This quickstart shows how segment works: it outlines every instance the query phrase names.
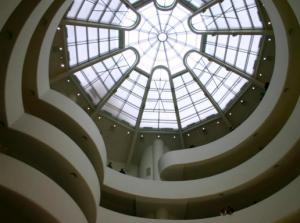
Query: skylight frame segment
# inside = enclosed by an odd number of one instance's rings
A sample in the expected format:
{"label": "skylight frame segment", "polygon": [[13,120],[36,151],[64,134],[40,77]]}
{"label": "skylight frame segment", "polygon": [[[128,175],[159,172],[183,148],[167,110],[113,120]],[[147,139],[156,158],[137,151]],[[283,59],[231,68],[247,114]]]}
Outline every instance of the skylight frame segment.
{"label": "skylight frame segment", "polygon": [[[135,127],[137,123],[138,114],[139,114],[144,94],[145,94],[148,78],[141,74],[135,71],[134,70],[118,89],[122,90],[122,92],[127,92],[127,96],[125,97],[117,91],[107,102],[102,108],[101,111],[106,111],[112,114],[114,118],[120,121],[124,121],[128,123],[132,126]],[[136,87],[142,89],[142,94],[140,95],[134,92]],[[120,105],[119,104],[118,108],[114,102],[119,101]],[[137,98],[141,103],[134,104]],[[131,82],[132,85],[129,88],[129,84],[126,84],[126,82]],[[131,111],[125,111],[130,107]],[[145,79],[144,84],[142,83],[142,79]],[[134,97],[134,101],[129,97]],[[137,76],[134,78],[135,74]]]}
{"label": "skylight frame segment", "polygon": [[[119,41],[120,41],[119,37],[120,37],[118,30],[107,29],[87,27],[80,26],[66,25],[65,27],[67,32],[66,39],[68,51],[69,59],[69,67],[71,68],[79,65],[86,62],[105,55],[114,51],[120,49]],[[87,55],[86,59],[79,61],[79,57],[80,53],[78,52],[80,46],[82,49],[82,45],[86,49]],[[78,32],[75,31],[79,29],[85,29],[85,33],[86,37],[84,41],[78,41]],[[111,34],[112,30],[118,34],[112,37],[116,43],[116,47],[113,47],[111,43]],[[97,30],[96,39],[91,39],[90,34],[91,30]],[[91,44],[96,44],[97,53],[91,56],[91,47],[94,48],[95,46],[92,47]],[[107,38],[103,37],[102,39],[103,30],[107,31]],[[107,48],[107,50],[103,50],[103,48]]]}
{"label": "skylight frame segment", "polygon": [[169,76],[167,70],[161,66],[157,66],[159,67],[154,68],[152,73],[152,77],[146,100],[145,106],[143,110],[142,118],[140,124],[140,128],[147,129],[147,128],[156,129],[167,129],[178,130],[179,128],[176,115],[174,100],[172,94],[171,84],[170,81],[172,81]]}
{"label": "skylight frame segment", "polygon": [[84,21],[98,24],[98,28],[103,28],[125,30],[130,30],[134,29],[139,25],[140,21],[140,14],[136,10],[130,3],[125,0],[75,0],[72,6],[66,16],[66,20],[71,20]]}
{"label": "skylight frame segment", "polygon": [[[228,36],[228,35],[212,37],[213,36],[208,35],[206,39],[205,46],[205,53],[238,69],[246,73],[251,76],[253,76],[255,72],[258,57],[261,50],[260,47],[263,40],[263,36],[257,35],[251,35],[253,36],[248,35]],[[217,55],[219,51],[224,51],[224,56]],[[241,59],[240,54],[243,54],[245,58],[244,63]],[[226,43],[221,43],[220,39],[227,39]],[[234,41],[230,41],[231,39],[235,39],[236,44],[234,44]],[[214,52],[209,48],[214,47]],[[230,61],[229,59],[233,58],[234,53],[234,60]]]}
{"label": "skylight frame segment", "polygon": [[[191,75],[187,71],[187,73],[181,75],[175,78],[173,78],[173,82],[175,86],[176,100],[177,101],[181,124],[183,129],[185,129],[192,125],[196,123],[201,123],[217,116],[218,116],[218,112],[213,105],[205,95],[204,93],[198,85],[193,79]],[[196,107],[202,103],[209,105],[211,106],[207,106],[200,110]],[[188,103],[181,105],[182,100],[188,101],[186,100],[189,99]],[[209,112],[212,111],[211,114],[202,115]],[[203,94],[203,98],[199,98],[201,94]],[[186,75],[189,78],[185,78]],[[195,85],[197,86],[195,89]]]}
{"label": "skylight frame segment", "polygon": [[[111,57],[100,61],[74,73],[73,76],[94,106],[97,107],[103,100],[107,100],[107,96],[111,94],[111,93],[115,88],[132,70],[137,64],[139,60],[139,56],[135,49],[130,48],[123,51]],[[129,58],[133,56],[134,54],[135,58]],[[131,55],[127,55],[126,57],[126,53]],[[125,66],[126,70],[123,70]],[[122,63],[122,66],[119,65]],[[130,54],[131,50],[132,54]]]}
{"label": "skylight frame segment", "polygon": [[[195,75],[201,83],[203,87],[205,87],[215,102],[222,111],[225,111],[229,105],[241,92],[244,85],[248,84],[248,80],[231,71],[228,70],[224,67],[214,62],[210,61],[204,56],[198,53],[194,52],[190,52],[186,57],[187,65],[189,71]],[[199,72],[195,73],[196,69]],[[221,90],[223,92],[217,92]]]}
{"label": "skylight frame segment", "polygon": [[213,0],[180,0],[179,2],[189,8],[193,11],[195,11],[201,7],[202,7],[206,4],[207,4]]}
{"label": "skylight frame segment", "polygon": [[[263,22],[260,18],[259,14],[259,10],[255,1],[254,4],[249,3],[244,0],[225,0],[223,1],[217,0],[211,2],[212,6],[208,7],[203,6],[190,16],[188,24],[192,31],[196,33],[202,34],[206,31],[210,32],[214,31],[218,33],[217,31],[223,31],[228,30],[236,32],[240,32],[243,30],[264,30],[265,28]],[[238,4],[242,4],[244,6],[242,8],[238,8]],[[230,16],[226,16],[226,14],[230,14]],[[248,21],[244,20],[248,17]],[[242,12],[245,15],[241,15]],[[201,17],[198,20],[197,17]],[[232,20],[233,17],[236,20]]]}
{"label": "skylight frame segment", "polygon": [[[153,68],[157,66],[165,66],[170,70],[172,75],[185,69],[183,62],[182,63],[183,56],[189,49],[196,49],[200,50],[201,40],[201,35],[197,35],[190,31],[186,21],[191,13],[181,5],[177,3],[177,7],[172,11],[160,11],[155,8],[154,3],[149,3],[148,5],[143,7],[139,11],[142,17],[140,25],[133,31],[129,32],[125,32],[125,45],[135,47],[139,52],[141,56],[141,61],[138,67],[148,73],[150,73]],[[168,39],[161,43],[157,38],[160,32],[164,32],[168,35]],[[193,44],[190,40],[194,40]],[[146,16],[148,13],[149,17]]]}

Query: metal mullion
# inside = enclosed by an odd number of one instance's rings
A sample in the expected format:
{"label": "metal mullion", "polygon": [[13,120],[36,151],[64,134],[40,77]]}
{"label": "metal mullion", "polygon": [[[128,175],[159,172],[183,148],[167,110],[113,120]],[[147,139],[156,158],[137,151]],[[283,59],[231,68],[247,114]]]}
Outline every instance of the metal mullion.
{"label": "metal mullion", "polygon": [[224,60],[223,61],[225,62],[227,56],[229,43],[230,35],[228,35],[227,41],[225,49],[226,49],[224,57]]}
{"label": "metal mullion", "polygon": [[[232,87],[230,87],[226,84],[225,83],[227,79],[228,81],[228,78],[226,78],[232,74],[232,72],[230,72],[225,76],[227,77],[222,79],[224,80],[221,80],[220,86],[222,83],[222,87],[223,86],[229,91],[235,95],[237,94],[233,91],[232,92]],[[217,75],[214,76],[219,77]],[[241,78],[243,77],[238,77]],[[220,76],[219,78],[221,78]]]}
{"label": "metal mullion", "polygon": [[157,7],[156,9],[156,13],[159,23],[161,33],[162,32],[162,28],[160,19]]}
{"label": "metal mullion", "polygon": [[222,12],[224,16],[224,19],[226,23],[229,30],[230,30],[230,27],[228,22],[224,11],[222,6],[220,5],[222,4],[219,4]]}
{"label": "metal mullion", "polygon": [[[101,77],[94,67],[92,66],[90,66],[93,71],[94,71],[98,78],[98,79],[102,84],[108,93],[109,90],[104,82],[101,78]],[[104,63],[103,64],[102,62],[103,66],[105,66]],[[95,82],[97,81],[96,79]]]}
{"label": "metal mullion", "polygon": [[172,45],[168,42],[170,41],[167,41],[169,45],[170,45],[173,50],[177,55],[179,58],[183,59],[176,49],[175,50],[174,45],[172,48]]}
{"label": "metal mullion", "polygon": [[[75,19],[77,19],[77,17],[82,8],[82,7],[85,2],[85,0],[81,3],[81,4],[78,11],[77,12],[75,16]],[[73,5],[72,6],[73,8]]]}
{"label": "metal mullion", "polygon": [[77,46],[78,44],[77,39],[76,26],[72,26],[74,27],[74,36],[76,47],[75,46],[76,50],[76,59],[77,59],[76,63],[77,67],[79,65],[78,50]]}
{"label": "metal mullion", "polygon": [[[100,96],[94,87],[93,84],[94,82],[95,84],[96,80],[91,81],[89,80],[84,72],[85,71],[81,71],[82,75],[86,80],[88,84],[84,87],[82,87],[84,90],[85,94],[87,94],[87,92],[85,91],[88,87],[91,87],[94,92],[101,101],[101,97]],[[93,107],[95,107],[94,105]]]}
{"label": "metal mullion", "polygon": [[239,40],[236,50],[237,53],[236,54],[233,66],[236,67],[237,60],[240,48],[240,47],[242,36],[239,36]]}
{"label": "metal mullion", "polygon": [[[134,84],[131,89],[132,90],[127,89],[129,90],[128,93],[129,93],[126,99],[126,101],[124,98],[125,101],[121,109],[119,110],[122,111],[125,105],[128,100],[128,99],[132,93],[133,89],[135,86],[135,84]],[[119,118],[120,113],[119,111],[118,116]]]}
{"label": "metal mullion", "polygon": [[197,111],[194,101],[193,101],[191,96],[185,83],[182,77],[181,77],[183,81],[185,88],[191,101],[193,106],[196,113],[195,113],[199,119],[200,122],[201,120],[201,119]]}
{"label": "metal mullion", "polygon": [[144,51],[142,55],[141,56],[141,57],[145,55],[146,55],[146,53],[159,41],[157,40],[151,45],[149,45],[151,46],[147,48],[146,51]]}
{"label": "metal mullion", "polygon": [[186,47],[195,48],[195,47],[181,41],[178,41],[176,38],[176,40],[173,38],[169,38],[171,37],[167,38],[170,39],[177,43],[178,43]]}
{"label": "metal mullion", "polygon": [[149,20],[148,18],[147,20],[143,14],[140,15],[146,20],[144,21],[147,21],[152,27],[153,28],[159,33],[159,29],[158,31],[157,29]]}
{"label": "metal mullion", "polygon": [[267,24],[265,19],[263,15],[263,11],[260,1],[256,0],[255,1],[255,2],[257,9],[259,13],[258,12],[259,16],[259,19],[260,17],[263,27],[263,29],[266,29],[267,28]]}
{"label": "metal mullion", "polygon": [[106,12],[109,5],[112,1],[113,0],[109,0],[109,1],[106,5],[104,2],[105,7],[101,16],[99,17],[98,22],[99,24],[101,20]]}
{"label": "metal mullion", "polygon": [[[205,95],[215,108],[218,112],[219,114],[222,118],[228,127],[232,126],[231,125],[227,118],[226,118],[224,114],[217,103],[214,100],[205,87],[197,77],[192,70],[189,70],[191,74],[195,81],[199,86],[204,93]],[[188,53],[185,56],[184,61],[184,65],[189,69],[186,64],[186,60]]]}
{"label": "metal mullion", "polygon": [[133,153],[136,143],[138,134],[139,134],[140,123],[141,123],[143,113],[144,113],[145,106],[148,94],[150,88],[150,84],[152,79],[152,74],[153,74],[152,72],[148,79],[143,98],[141,104],[140,110],[138,114],[138,116],[136,120],[136,124],[135,131],[132,142],[130,147],[129,154],[127,158],[125,170],[126,169],[127,171],[130,166],[131,161]]}
{"label": "metal mullion", "polygon": [[248,5],[247,5],[245,0],[243,0],[243,1],[245,5],[246,11],[249,17],[250,23],[251,21],[252,29],[255,29],[254,23],[253,23],[251,15],[250,16]]}
{"label": "metal mullion", "polygon": [[97,28],[97,35],[98,43],[97,41],[98,47],[97,46],[98,49],[98,55],[100,58],[100,43],[101,41],[99,32],[99,28]]}
{"label": "metal mullion", "polygon": [[162,42],[159,42],[156,52],[156,54],[153,61],[152,68],[153,70],[154,64],[155,64],[158,53],[161,43]]}
{"label": "metal mullion", "polygon": [[116,14],[118,14],[116,13],[120,11],[119,10],[121,7],[123,3],[121,1],[120,4],[116,10],[117,11],[114,11],[110,10],[110,7],[109,9],[111,13],[112,11],[113,16],[114,15],[109,23],[110,25],[114,19],[117,18],[121,23],[122,20],[118,18]]}
{"label": "metal mullion", "polygon": [[170,25],[171,28],[165,32],[168,33],[171,29],[175,29],[178,25],[183,23],[188,17],[189,19],[189,15],[186,15],[183,19],[178,21],[177,23],[172,26]]}
{"label": "metal mullion", "polygon": [[84,27],[86,28],[86,35],[87,41],[86,42],[87,46],[88,60],[89,61],[90,60],[90,56],[89,45],[89,38],[88,31],[88,27]]}
{"label": "metal mullion", "polygon": [[165,50],[164,51],[167,63],[168,67],[169,71],[170,70],[170,66],[168,57],[167,56],[167,52],[165,44],[165,42],[163,42],[164,48]]}
{"label": "metal mullion", "polygon": [[248,50],[247,51],[247,57],[244,70],[246,72],[247,67],[249,62],[251,49],[252,47],[253,42],[254,38],[253,34],[252,36],[251,34],[251,38]]}
{"label": "metal mullion", "polygon": [[233,4],[232,0],[230,0],[233,10],[234,13],[239,24],[240,28],[241,30],[242,28],[242,26],[238,16],[235,8]]}
{"label": "metal mullion", "polygon": [[150,42],[148,41],[154,39],[157,37],[151,37],[150,39],[146,39],[136,42],[130,44],[131,46],[141,44],[139,43]]}
{"label": "metal mullion", "polygon": [[145,31],[147,30],[140,29],[138,30],[137,31],[145,33],[150,34],[156,35],[158,33],[151,32]]}
{"label": "metal mullion", "polygon": [[88,16],[86,21],[89,21],[90,17],[94,11],[95,8],[98,2],[99,1],[97,0],[97,2],[94,3],[94,6]]}
{"label": "metal mullion", "polygon": [[166,29],[173,14],[173,9],[169,15],[168,19],[163,30],[165,32],[167,31],[164,29]]}

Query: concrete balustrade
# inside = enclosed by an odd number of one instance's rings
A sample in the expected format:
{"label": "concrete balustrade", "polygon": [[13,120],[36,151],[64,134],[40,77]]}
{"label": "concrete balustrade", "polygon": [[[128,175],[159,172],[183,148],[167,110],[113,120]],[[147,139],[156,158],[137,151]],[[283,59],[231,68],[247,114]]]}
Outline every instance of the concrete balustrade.
{"label": "concrete balustrade", "polygon": [[7,215],[0,215],[0,222],[12,222],[16,217],[18,222],[23,219],[26,222],[43,222],[47,223],[60,222],[69,222],[86,223],[88,222],[82,211],[70,196],[58,185],[46,176],[33,168],[15,159],[0,153],[0,197],[1,201],[0,204],[2,208],[7,208],[12,212],[10,217],[7,218]]}
{"label": "concrete balustrade", "polygon": [[[100,182],[105,187],[120,194],[146,200],[153,203],[165,200],[170,202],[198,200],[199,202],[212,199],[220,193],[243,195],[247,189],[280,179],[284,173],[273,172],[276,166],[297,167],[300,143],[300,130],[299,71],[298,67],[299,55],[299,27],[285,1],[262,0],[272,20],[276,41],[276,62],[272,82],[264,99],[254,113],[235,131],[221,139],[203,147],[194,149],[167,153],[161,159],[159,165],[162,176],[176,173],[176,168],[182,171],[183,166],[211,160],[207,167],[213,163],[215,158],[224,155],[224,159],[240,152],[255,133],[267,134],[270,127],[278,122],[280,131],[261,152],[239,165],[229,170],[213,176],[198,180],[173,182],[163,181],[152,181],[130,177],[104,167],[106,163],[106,153],[104,143],[94,123],[74,102],[50,89],[48,75],[49,53],[56,28],[63,14],[73,1],[60,2],[48,0],[34,1],[12,1],[10,7],[11,16],[3,15],[3,29],[10,30],[13,35],[12,40],[1,38],[1,49],[6,53],[1,62],[1,106],[0,121],[5,125],[0,127],[1,143],[8,145],[7,156],[0,153],[0,195],[5,201],[8,208],[21,207],[29,211],[27,215],[19,214],[26,219],[31,212],[38,220],[44,218],[42,222],[119,222],[152,222],[153,220],[131,217],[107,210],[98,206],[100,201]],[[282,189],[257,204],[239,211],[230,216],[196,220],[190,220],[189,222],[271,222],[277,221],[300,208],[300,195],[299,197],[300,178],[298,177]],[[156,214],[157,218],[167,218],[168,210],[158,208]],[[61,123],[53,117],[48,117],[47,110],[67,121]],[[86,136],[88,145],[78,142],[78,135]],[[11,196],[21,201],[14,204],[7,202]],[[25,76],[33,82],[24,80],[22,93],[22,80]],[[290,0],[292,6],[300,5],[294,0]],[[24,10],[21,16],[20,11],[24,5]],[[24,59],[27,54],[25,65],[23,71]],[[45,25],[44,14],[48,18]],[[155,220],[155,222],[165,222],[165,220]],[[172,220],[167,222],[184,222]],[[20,20],[24,23],[13,23]],[[289,32],[292,26],[293,30],[292,34]],[[35,42],[37,50],[33,50]],[[25,114],[26,110],[33,114]]]}

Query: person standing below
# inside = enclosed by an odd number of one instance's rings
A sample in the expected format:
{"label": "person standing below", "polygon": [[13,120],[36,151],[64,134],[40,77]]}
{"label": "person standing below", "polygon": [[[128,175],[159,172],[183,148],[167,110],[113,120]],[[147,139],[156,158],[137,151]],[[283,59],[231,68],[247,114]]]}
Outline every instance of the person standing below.
{"label": "person standing below", "polygon": [[108,167],[112,169],[113,169],[112,164],[112,162],[108,162],[110,163],[106,166]]}
{"label": "person standing below", "polygon": [[126,174],[126,173],[123,168],[118,172],[125,174]]}

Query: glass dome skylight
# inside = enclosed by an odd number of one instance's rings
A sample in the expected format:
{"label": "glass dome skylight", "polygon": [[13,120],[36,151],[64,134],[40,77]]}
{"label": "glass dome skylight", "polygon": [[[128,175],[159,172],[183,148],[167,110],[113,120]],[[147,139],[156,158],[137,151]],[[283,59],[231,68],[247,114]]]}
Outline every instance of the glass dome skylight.
{"label": "glass dome skylight", "polygon": [[196,34],[191,31],[187,24],[188,17],[192,14],[189,11],[179,4],[172,10],[168,11],[162,11],[157,9],[154,5],[154,3],[150,3],[138,11],[142,17],[139,26],[134,30],[125,32],[126,46],[134,46],[138,51],[141,58],[138,68],[139,68],[150,74],[152,69],[157,66],[162,65],[168,68],[172,75],[185,69],[182,59],[186,52],[192,49],[200,49],[201,35]]}
{"label": "glass dome skylight", "polygon": [[[253,0],[225,0],[221,3],[209,0],[177,1],[152,1],[137,9],[133,5],[143,3],[147,0],[129,1],[132,5],[123,0],[75,0],[65,20],[66,28],[67,45],[69,54],[69,66],[72,71],[73,76],[84,92],[86,97],[94,107],[92,118],[99,113],[115,119],[137,129],[146,129],[173,130],[181,132],[185,129],[213,118],[220,117],[230,127],[229,123],[225,116],[226,109],[237,99],[239,94],[251,83],[263,87],[261,83],[255,79],[255,72],[263,38],[263,24],[259,19],[257,6]],[[175,8],[168,10],[159,10],[158,3],[165,7],[175,3]],[[187,9],[188,4],[194,9],[200,8],[195,14]],[[202,9],[210,4],[208,8]]]}

